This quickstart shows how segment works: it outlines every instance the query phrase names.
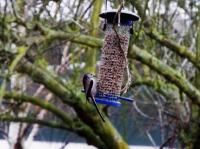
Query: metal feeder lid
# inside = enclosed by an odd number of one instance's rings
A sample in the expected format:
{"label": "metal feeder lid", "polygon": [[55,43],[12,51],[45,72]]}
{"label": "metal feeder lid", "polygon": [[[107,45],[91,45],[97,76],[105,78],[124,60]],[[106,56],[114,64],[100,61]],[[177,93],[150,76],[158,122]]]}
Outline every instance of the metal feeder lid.
{"label": "metal feeder lid", "polygon": [[[137,21],[141,18],[139,16],[132,12],[125,10],[121,10],[121,20],[136,21]],[[115,16],[118,11],[117,9],[112,9],[107,11],[106,11],[100,14],[100,17],[103,18],[107,19],[109,21],[110,19],[110,21],[114,19]]]}

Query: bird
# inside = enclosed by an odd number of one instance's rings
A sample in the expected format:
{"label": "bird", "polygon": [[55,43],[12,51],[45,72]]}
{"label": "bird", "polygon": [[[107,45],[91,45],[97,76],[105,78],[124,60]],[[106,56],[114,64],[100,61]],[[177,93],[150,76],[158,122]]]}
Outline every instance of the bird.
{"label": "bird", "polygon": [[86,73],[88,74],[84,74],[82,82],[83,83],[84,91],[86,96],[86,100],[90,102],[92,101],[99,115],[103,121],[104,123],[105,121],[102,115],[99,110],[95,100],[95,96],[97,91],[96,88],[97,83],[94,75],[92,74]]}

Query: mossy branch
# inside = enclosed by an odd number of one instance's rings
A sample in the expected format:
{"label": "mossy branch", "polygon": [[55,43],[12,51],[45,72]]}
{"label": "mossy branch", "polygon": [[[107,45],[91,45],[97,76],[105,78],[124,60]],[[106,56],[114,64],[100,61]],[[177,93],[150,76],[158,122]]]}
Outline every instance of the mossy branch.
{"label": "mossy branch", "polygon": [[134,0],[136,1],[132,2],[136,8],[140,16],[142,17],[143,21],[147,21],[142,25],[144,25],[144,29],[146,34],[151,38],[155,40],[163,46],[165,46],[171,50],[173,51],[180,56],[184,58],[187,58],[194,66],[200,70],[200,63],[196,62],[196,54],[191,51],[186,47],[176,43],[172,40],[167,37],[166,37],[162,35],[157,31],[154,28],[153,30],[151,29],[153,25],[153,24],[150,20],[150,18],[149,18],[146,20],[147,17],[145,16],[143,12],[145,11],[143,6],[141,5],[141,1],[139,0]]}
{"label": "mossy branch", "polygon": [[[59,31],[54,31],[50,29],[45,28],[43,29],[48,35],[48,39],[45,40],[62,39],[66,39],[76,43],[82,44],[88,46],[95,48],[99,48],[101,47],[103,42],[99,39],[94,37],[92,37],[85,35],[74,33],[70,33]],[[160,44],[165,46],[172,50],[180,56],[184,58],[187,58],[190,62],[194,64],[194,66],[200,70],[200,63],[197,63],[196,60],[196,54],[190,51],[185,47],[180,45],[165,37],[161,35],[155,31],[146,30],[146,34],[150,36],[153,39],[159,42]]]}
{"label": "mossy branch", "polygon": [[155,40],[162,45],[167,47],[168,48],[173,51],[180,56],[184,58],[186,58],[196,67],[200,70],[200,62],[199,64],[196,60],[196,54],[194,53],[184,46],[180,46],[182,45],[176,43],[170,39],[160,34],[154,30],[154,31],[147,30],[145,31],[148,36]]}
{"label": "mossy branch", "polygon": [[40,99],[36,97],[29,96],[24,94],[19,94],[15,92],[8,92],[4,94],[4,98],[9,99],[13,99],[20,102],[28,102],[38,106],[49,111],[62,120],[64,120],[62,121],[70,126],[72,126],[73,122],[71,118],[63,111],[57,108],[52,104],[42,99]]}
{"label": "mossy branch", "polygon": [[119,149],[123,148],[126,149],[129,147],[126,143],[122,138],[118,132],[113,126],[111,122],[105,116],[103,117],[107,120],[104,123],[101,119],[93,106],[89,104],[87,104],[81,100],[80,95],[78,95],[77,89],[74,89],[72,84],[70,84],[62,85],[65,83],[61,83],[58,78],[52,76],[50,72],[49,72],[44,69],[39,68],[41,67],[36,66],[25,60],[19,64],[19,65],[17,69],[20,73],[24,73],[30,76],[35,82],[43,84],[43,85],[58,97],[65,103],[73,107],[81,120],[85,123],[90,127],[91,127],[95,134],[99,136],[101,140],[105,143],[107,148],[114,149]]}
{"label": "mossy branch", "polygon": [[139,86],[144,85],[151,87],[158,92],[167,98],[169,98],[175,101],[178,97],[179,99],[179,94],[177,92],[178,88],[175,85],[167,83],[162,80],[155,79],[149,78],[139,78],[141,79],[137,79],[132,82],[131,87]]}
{"label": "mossy branch", "polygon": [[[20,64],[17,71],[28,74],[34,81],[43,84],[51,91],[63,101],[68,104],[74,107],[77,113],[83,121],[89,125],[93,129],[95,133],[99,135],[103,142],[111,148],[119,148],[120,144],[123,144],[127,149],[127,146],[116,130],[115,130],[110,122],[103,124],[96,113],[93,107],[83,104],[81,98],[77,96],[77,92],[73,91],[72,92],[63,85],[56,79],[55,79],[43,70],[31,64],[31,63],[22,61],[21,66]],[[183,78],[181,74],[174,70],[170,67],[166,65],[148,53],[142,50],[135,46],[133,46],[130,53],[130,58],[134,58],[147,65],[154,70],[164,77],[179,88],[189,96],[195,103],[200,104],[200,94],[198,90],[184,78]],[[61,31],[53,31],[50,29],[44,30],[47,34],[48,39],[54,40],[59,39],[63,39],[82,44],[92,47],[96,47],[100,48],[102,45],[102,40],[88,36],[79,34],[66,33]]]}
{"label": "mossy branch", "polygon": [[[63,39],[73,42],[94,48],[99,48],[101,47],[103,42],[98,38],[85,35],[78,33],[70,32],[56,31],[51,29],[47,27],[41,26],[43,25],[38,24],[40,30],[44,32],[46,36],[45,38],[41,38],[41,40],[37,41],[39,43],[44,41],[50,41],[60,39],[65,40]],[[200,70],[200,63],[197,62],[195,53],[194,53],[190,51],[184,46],[182,46],[176,43],[168,38],[164,36],[159,34],[158,32],[154,30],[154,31],[151,30],[146,27],[145,31],[148,36],[160,43],[160,44],[165,46],[176,53],[180,56],[184,58],[187,58],[190,62],[194,64],[194,66]]]}
{"label": "mossy branch", "polygon": [[[148,65],[151,68],[155,70],[161,75],[165,77],[169,81],[174,84],[184,92],[197,103],[199,104],[200,102],[200,92],[185,78],[183,78],[183,76],[175,70],[168,66],[163,63],[156,58],[151,55],[143,50],[142,50],[135,46],[133,46],[131,51],[129,54],[131,55],[128,57],[133,58],[135,58],[141,62]],[[90,41],[96,40],[95,41],[92,46],[95,47],[101,47],[102,45],[102,41],[99,39],[94,38],[85,35],[85,37],[87,37],[84,44],[89,45]],[[179,51],[179,53],[182,53],[182,56],[186,56],[186,58],[188,58],[193,59],[195,56],[189,52],[184,53],[185,49],[183,52]],[[178,48],[174,48],[176,49],[179,49],[179,47],[177,44]],[[83,35],[82,37],[84,38]],[[93,40],[90,40],[91,39]],[[196,58],[195,59],[196,61]],[[196,66],[196,63],[195,64]]]}
{"label": "mossy branch", "polygon": [[103,0],[97,0],[99,1],[94,1],[93,10],[92,9],[91,19],[90,21],[92,29],[91,34],[92,36],[96,36],[98,32],[99,28],[99,21],[100,19],[99,14],[100,14],[103,2]]}
{"label": "mossy branch", "polygon": [[130,1],[133,6],[137,9],[139,16],[143,18],[144,17],[145,17],[143,13],[144,13],[144,9],[142,3],[142,1],[140,0],[132,0]]}
{"label": "mossy branch", "polygon": [[[46,37],[42,39],[46,41],[59,40],[69,40],[69,41],[84,45],[88,46],[89,47],[93,47],[100,48],[102,44],[102,41],[97,38],[93,37],[92,37],[75,32],[71,31],[66,32],[62,31],[56,31],[47,27],[46,27],[39,23],[37,23],[38,28],[42,31],[45,36]],[[39,42],[43,42],[42,40]]]}
{"label": "mossy branch", "polygon": [[[4,98],[7,99],[13,99],[17,101],[24,102],[32,103],[34,105],[41,107],[41,108],[51,112],[53,114],[62,120],[65,127],[62,127],[63,129],[65,128],[66,130],[74,132],[85,138],[86,138],[87,141],[96,146],[100,148],[106,148],[104,144],[99,138],[99,137],[95,135],[93,131],[88,126],[78,119],[73,119],[68,116],[67,113],[59,109],[52,104],[44,100],[40,99],[36,97],[28,96],[29,95],[20,94],[13,92],[8,92],[4,94]],[[1,118],[7,119],[6,118],[6,114],[5,116],[1,116]],[[42,123],[43,122],[38,120],[37,122],[40,123],[38,122]],[[8,120],[10,118],[8,117],[7,117]],[[22,119],[20,120],[24,120],[26,119]],[[45,123],[43,124],[47,124],[49,123]],[[59,126],[60,129],[61,126]],[[28,120],[27,121],[28,123]]]}
{"label": "mossy branch", "polygon": [[[173,83],[190,97],[196,102],[199,104],[200,102],[200,94],[198,90],[188,81],[179,73],[163,63],[156,58],[151,55],[143,50],[142,50],[135,46],[133,46],[129,57],[131,58],[135,58],[141,62],[148,65],[151,68],[157,71],[158,73],[166,78],[172,83]],[[70,40],[74,42],[83,44],[92,47],[101,47],[103,42],[100,39],[92,37],[86,35],[82,35],[78,34],[81,36],[70,34],[72,33],[66,34],[65,32],[59,31],[52,31],[51,29],[47,29],[46,33],[51,34],[52,34],[53,38],[61,38]],[[64,100],[68,100],[68,101],[67,102],[72,104],[73,100],[69,100],[70,99],[65,96],[70,94],[67,93],[69,93],[64,86],[60,86],[61,85],[57,83],[59,82],[51,82],[52,84],[51,85],[53,86],[48,86],[50,85],[47,78],[48,78],[48,75],[43,73],[43,70],[39,70],[42,75],[38,75],[37,77],[34,77],[34,70],[35,68],[31,66],[28,67],[21,71],[23,72],[24,70],[28,74],[33,76],[32,78],[38,82],[45,83],[45,85],[50,87],[51,89],[55,86],[59,86],[58,88],[63,88],[63,92],[60,96],[60,98]],[[47,80],[47,82],[41,82],[41,80]],[[60,93],[60,89],[59,91],[55,89],[53,90]],[[21,65],[21,69],[22,68],[26,66]],[[76,36],[81,38],[75,38]],[[28,70],[31,68],[33,70]],[[27,65],[29,65],[28,62]],[[43,76],[42,78],[40,77]],[[70,96],[73,97],[75,96]]]}
{"label": "mossy branch", "polygon": [[62,123],[57,122],[53,121],[50,122],[50,121],[43,120],[34,118],[35,117],[16,117],[8,115],[1,115],[0,117],[0,121],[3,122],[15,122],[24,123],[33,124],[37,124],[43,126],[45,126],[58,129],[62,129],[67,130],[68,128],[67,126]]}
{"label": "mossy branch", "polygon": [[[91,14],[90,26],[91,28],[90,35],[94,37],[96,37],[98,33],[99,29],[99,19],[100,21],[99,14],[100,14],[103,2],[103,0],[97,0],[99,1],[94,1],[93,8]],[[84,56],[85,58],[86,67],[85,68],[85,72],[89,72],[95,74],[96,70],[96,67],[95,69],[97,58],[96,60],[97,50],[99,49],[95,48],[87,48],[87,50]]]}
{"label": "mossy branch", "polygon": [[[178,87],[190,97],[196,102],[199,104],[200,100],[200,94],[198,90],[190,83],[185,79],[187,78],[183,78],[181,74],[174,70],[170,67],[166,65],[148,53],[142,50],[138,49],[138,47],[134,46],[133,46],[131,51],[130,53],[130,57],[135,58],[141,61],[142,63],[151,65],[150,67],[155,70],[166,78],[172,83],[173,83]],[[47,33],[52,35],[52,38],[61,38],[70,40],[74,42],[83,44],[88,46],[95,47],[101,47],[102,45],[102,40],[85,35],[74,35],[70,33],[68,34],[64,33],[66,32],[58,31],[52,31],[51,29],[47,29]],[[62,96],[66,96],[66,91],[65,93],[64,92]],[[37,77],[32,77],[35,79],[37,79]],[[168,74],[166,70],[170,70],[168,72]],[[28,72],[26,73],[30,74],[32,73]],[[68,98],[62,98],[66,100]],[[79,38],[74,38],[77,36]],[[160,65],[157,65],[157,61],[158,63]],[[48,82],[45,84],[48,85]],[[55,86],[56,84],[52,85]],[[157,67],[160,66],[162,67]],[[154,61],[155,59],[155,63]],[[164,65],[164,69],[163,67]]]}
{"label": "mossy branch", "polygon": [[174,84],[184,92],[191,98],[193,102],[199,105],[200,105],[200,93],[198,89],[196,88],[185,78],[177,71],[173,69],[169,66],[163,63],[159,60],[144,50],[141,49],[134,45],[133,45],[130,52],[130,57],[135,59],[145,64],[163,76],[170,82]]}

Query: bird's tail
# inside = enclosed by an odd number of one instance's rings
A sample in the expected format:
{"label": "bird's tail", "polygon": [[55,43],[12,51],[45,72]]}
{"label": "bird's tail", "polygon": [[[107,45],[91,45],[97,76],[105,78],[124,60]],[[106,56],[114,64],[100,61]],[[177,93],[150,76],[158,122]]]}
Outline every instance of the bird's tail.
{"label": "bird's tail", "polygon": [[98,113],[103,121],[104,123],[105,121],[100,111],[99,110],[94,98],[92,98],[92,101]]}
{"label": "bird's tail", "polygon": [[[91,95],[90,98],[91,98],[94,105],[98,113],[103,121],[104,123],[105,121],[103,117],[99,110],[95,100],[94,95]],[[93,85],[93,81],[91,80],[90,82],[88,91],[90,91],[86,94],[92,93],[91,92]],[[89,97],[89,95],[86,96]]]}

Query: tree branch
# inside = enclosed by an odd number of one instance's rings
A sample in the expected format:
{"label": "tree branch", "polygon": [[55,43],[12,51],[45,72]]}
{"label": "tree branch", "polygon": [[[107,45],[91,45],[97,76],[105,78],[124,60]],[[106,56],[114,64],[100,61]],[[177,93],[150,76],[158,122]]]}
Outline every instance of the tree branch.
{"label": "tree branch", "polygon": [[[198,90],[190,83],[178,73],[170,67],[166,65],[160,61],[159,60],[143,50],[141,50],[137,47],[132,45],[132,49],[130,53],[130,58],[135,58],[141,62],[148,65],[151,68],[157,71],[158,73],[166,78],[172,83],[174,83],[178,88],[183,89],[183,93],[184,92],[196,102],[199,104],[200,100],[200,94]],[[85,35],[79,35],[81,36],[75,35],[71,35],[69,32],[68,34],[64,32],[60,31],[52,31],[51,29],[47,29],[47,32],[51,32],[48,34],[52,34],[52,39],[55,38],[61,38],[70,40],[74,42],[83,44],[88,46],[95,47],[101,47],[102,45],[102,40]],[[47,72],[45,75],[41,69],[39,73],[42,73],[42,75],[38,75],[38,77],[34,77],[34,71],[35,67],[30,66],[27,68],[25,68],[27,74],[29,74],[33,75],[33,79],[37,82],[39,81],[39,84],[42,80],[46,80],[48,82],[45,82],[46,86],[50,86],[49,85],[48,79],[44,79],[49,76]],[[69,93],[66,89],[62,90],[65,92],[59,97],[64,100],[68,100],[68,101],[67,102],[72,104],[73,100],[69,100],[71,98],[69,98],[65,96],[70,94]],[[63,88],[65,87],[59,85],[58,82],[53,81],[53,82],[49,83],[53,86],[50,87],[52,88],[55,86],[61,86],[58,88]],[[54,91],[58,92],[61,90],[57,91],[55,88]],[[21,68],[25,67],[25,64],[23,67],[21,64]],[[42,78],[41,77],[41,76],[46,76]],[[26,66],[29,65],[28,62]],[[27,70],[31,68],[32,70]]]}
{"label": "tree branch", "polygon": [[0,117],[0,121],[7,122],[18,122],[23,123],[34,124],[38,124],[40,125],[49,127],[54,128],[68,130],[69,128],[65,125],[63,123],[59,123],[54,121],[49,122],[51,121],[42,120],[33,118],[34,117],[17,117],[6,115],[1,115]]}
{"label": "tree branch", "polygon": [[78,119],[72,120],[65,112],[60,110],[57,108],[52,104],[41,99],[35,97],[29,96],[23,94],[13,93],[15,92],[4,93],[4,98],[9,99],[13,99],[17,101],[28,102],[38,106],[51,112],[63,121],[67,130],[74,132],[87,139],[87,141],[100,148],[105,148],[105,147],[104,143],[100,140],[98,136],[96,136],[92,130],[88,126]]}
{"label": "tree branch", "polygon": [[157,80],[150,78],[143,78],[135,80],[134,80],[131,85],[131,87],[139,86],[141,85],[145,85],[151,87],[161,94],[168,98],[170,97],[171,99],[175,100],[179,98],[180,98],[176,91],[179,89],[174,85],[170,84],[169,84],[161,80],[155,79]]}
{"label": "tree branch", "polygon": [[34,97],[23,94],[19,94],[15,92],[7,92],[4,94],[4,98],[9,99],[13,99],[20,102],[28,102],[38,106],[42,108],[52,112],[52,113],[58,117],[64,121],[62,122],[64,122],[70,126],[74,123],[73,122],[71,118],[63,111],[62,111],[54,106],[54,105],[50,103],[45,101],[45,100],[37,98],[38,97]]}
{"label": "tree branch", "polygon": [[[19,65],[18,71],[28,74],[34,81],[42,84],[56,95],[63,101],[68,104],[74,107],[77,113],[81,118],[84,122],[91,126],[95,132],[101,137],[105,143],[111,146],[110,139],[105,139],[105,136],[110,137],[113,142],[112,148],[116,146],[119,147],[119,142],[114,139],[118,133],[115,129],[114,132],[110,131],[105,131],[108,127],[113,128],[111,124],[107,123],[103,125],[95,111],[92,107],[83,103],[80,97],[73,87],[73,85],[69,84],[65,86],[58,82],[58,79],[54,79],[51,75],[50,77],[49,72],[45,72],[43,69],[36,67],[28,62],[22,61],[20,67]],[[164,77],[179,88],[189,96],[195,103],[200,104],[200,94],[198,90],[177,72],[170,67],[164,64],[160,61],[146,52],[142,50],[135,46],[133,46],[130,53],[130,58],[134,58],[147,65],[154,70]],[[53,31],[47,28],[43,30],[47,33],[47,37],[52,40],[55,39],[66,39],[76,43],[78,43],[92,47],[96,47],[100,48],[102,45],[102,40],[88,36],[79,34],[75,34],[67,33],[60,31]],[[121,137],[119,137],[122,142]],[[68,89],[71,88],[71,90]]]}
{"label": "tree branch", "polygon": [[132,2],[132,3],[136,8],[139,14],[144,22],[146,21],[147,22],[143,24],[145,29],[144,29],[146,34],[151,38],[155,40],[162,45],[166,46],[168,48],[173,51],[180,56],[184,58],[187,58],[194,66],[200,70],[200,63],[196,62],[196,54],[192,52],[187,48],[176,43],[172,40],[167,37],[163,37],[165,36],[159,34],[159,32],[154,29],[155,30],[151,30],[152,24],[148,19],[148,21],[146,20],[145,11],[144,7],[141,5],[141,1],[139,0],[135,0],[130,2]]}
{"label": "tree branch", "polygon": [[100,48],[102,45],[102,40],[97,39],[99,38],[92,37],[78,33],[71,31],[66,32],[62,31],[56,31],[49,28],[39,23],[37,23],[37,25],[42,32],[46,35],[46,39],[45,37],[44,40],[49,40],[47,41],[56,40],[68,40],[72,42],[74,42],[80,44],[87,45],[85,46]]}
{"label": "tree branch", "polygon": [[180,56],[184,58],[186,58],[196,67],[200,70],[200,63],[196,62],[196,54],[190,51],[184,46],[182,46],[178,44],[166,37],[165,37],[162,35],[155,31],[145,30],[145,33],[151,38],[155,40],[162,45],[166,46],[168,48],[176,53]]}
{"label": "tree branch", "polygon": [[155,71],[162,75],[163,76],[170,82],[174,84],[184,92],[192,99],[192,101],[200,106],[200,93],[197,88],[194,87],[187,79],[183,77],[180,73],[173,69],[169,66],[163,63],[159,60],[144,50],[141,49],[134,45],[133,45],[130,52],[130,57],[135,59],[145,64]]}
{"label": "tree branch", "polygon": [[[194,100],[193,101],[199,104],[200,102],[200,94],[198,90],[190,83],[186,79],[182,77],[182,75],[174,70],[170,67],[160,61],[159,60],[143,50],[141,50],[137,47],[135,46],[136,45],[132,46],[132,49],[129,54],[130,54],[129,58],[134,58],[145,64],[146,64],[151,68],[158,72],[159,74],[163,76],[172,83],[174,84],[181,89],[190,97]],[[50,79],[52,82],[51,83],[47,80],[50,80],[44,78],[48,78],[49,74],[47,73],[45,74],[42,69],[37,73],[42,73],[36,77],[34,77],[34,73],[32,73],[36,68],[31,66],[27,63],[26,65],[21,65],[21,69],[25,69],[20,71],[23,72],[24,70],[24,72],[30,75],[31,73],[33,79],[37,82],[42,83],[42,82],[46,84],[46,86],[50,86],[47,88],[54,88],[54,86],[60,86],[57,88],[62,88],[63,90],[61,91],[64,91],[60,97],[61,99],[66,101],[67,99],[67,103],[72,105],[74,100],[68,100],[71,99],[67,96],[66,98],[66,95],[70,95],[68,90],[62,86],[57,82]],[[70,40],[74,42],[83,44],[88,46],[95,47],[101,47],[102,45],[102,40],[85,35],[73,35],[69,33],[68,34],[64,32],[60,31],[52,31],[51,29],[47,29],[47,33],[52,34],[52,39],[57,38],[61,38]],[[52,89],[55,91],[60,94],[60,90]],[[28,66],[27,69],[23,67]],[[43,82],[45,80],[48,82]],[[71,96],[71,98],[74,97],[75,96]],[[77,98],[76,94],[75,95]]]}
{"label": "tree branch", "polygon": [[29,62],[25,60],[22,60],[17,69],[19,72],[24,73],[30,76],[35,82],[43,84],[43,85],[58,97],[59,97],[62,102],[67,104],[73,107],[81,120],[85,123],[92,128],[95,133],[95,134],[99,135],[100,139],[105,143],[108,148],[113,149],[118,149],[122,148],[126,149],[129,147],[126,143],[122,138],[118,132],[113,126],[111,122],[105,117],[107,122],[103,122],[101,119],[93,106],[89,104],[86,104],[81,98],[80,93],[82,92],[77,92],[77,89],[74,88],[72,84],[66,84],[60,81],[59,77],[52,76],[50,72],[46,71],[45,69],[41,69],[39,66],[37,67]]}

